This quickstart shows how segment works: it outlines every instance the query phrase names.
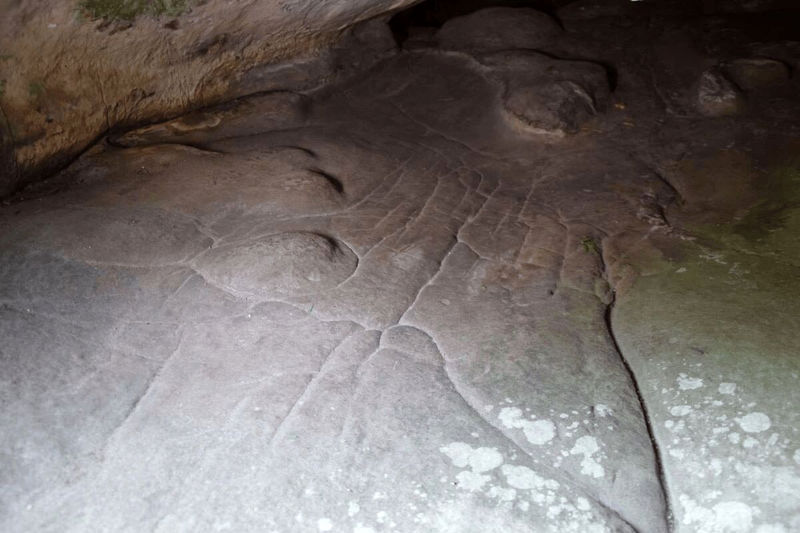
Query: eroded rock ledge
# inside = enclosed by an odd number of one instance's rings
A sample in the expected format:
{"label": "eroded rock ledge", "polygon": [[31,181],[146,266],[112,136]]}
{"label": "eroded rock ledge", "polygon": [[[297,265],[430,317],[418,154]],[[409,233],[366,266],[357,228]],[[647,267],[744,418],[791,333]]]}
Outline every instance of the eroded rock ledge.
{"label": "eroded rock ledge", "polygon": [[[57,169],[108,130],[167,118],[206,105],[265,90],[306,88],[331,76],[334,72],[352,67],[352,60],[369,61],[369,47],[376,46],[378,55],[392,45],[391,35],[387,40],[363,39],[359,32],[347,31],[355,24],[402,8],[415,0],[342,0],[263,2],[135,2],[119,0],[2,1],[0,23],[0,196],[8,193],[33,178]],[[357,56],[336,53],[335,44],[344,38],[356,41],[355,45],[368,53]]]}

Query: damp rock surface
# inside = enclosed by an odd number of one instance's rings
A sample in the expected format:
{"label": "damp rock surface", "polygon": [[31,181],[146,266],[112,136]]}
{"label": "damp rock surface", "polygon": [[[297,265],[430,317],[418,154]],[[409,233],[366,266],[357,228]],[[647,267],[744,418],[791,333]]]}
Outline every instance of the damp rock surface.
{"label": "damp rock surface", "polygon": [[[364,46],[339,50],[338,60],[370,68],[349,79],[321,76],[303,59],[253,68],[241,83],[260,83],[282,77],[310,81],[304,90],[271,90],[111,135],[50,180],[0,205],[0,530],[16,533],[43,531],[230,531],[686,533],[788,532],[800,530],[799,336],[800,135],[797,78],[769,74],[770,84],[736,89],[747,102],[731,117],[724,82],[708,83],[710,117],[697,108],[697,81],[704,71],[736,78],[732,61],[775,49],[784,65],[798,64],[797,49],[777,39],[769,11],[748,10],[749,32],[711,46],[698,35],[730,35],[738,23],[732,0],[708,17],[692,8],[665,10],[660,3],[593,0],[560,9],[562,29],[551,16],[529,10],[476,12],[436,29],[409,30],[414,45],[389,52],[388,27],[378,18],[351,36]],[[442,40],[459,23],[471,45],[455,49]],[[348,14],[323,1],[316,9],[338,20]],[[231,41],[209,41],[207,56],[227,50]],[[763,80],[761,62],[741,71]]]}

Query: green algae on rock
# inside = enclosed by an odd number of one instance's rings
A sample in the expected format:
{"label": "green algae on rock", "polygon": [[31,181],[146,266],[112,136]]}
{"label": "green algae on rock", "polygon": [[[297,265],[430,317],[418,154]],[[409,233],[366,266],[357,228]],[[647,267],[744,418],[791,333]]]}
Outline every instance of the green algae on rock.
{"label": "green algae on rock", "polygon": [[161,16],[178,16],[189,10],[192,4],[191,0],[81,0],[78,5],[80,12],[93,19],[118,20],[132,21],[140,15]]}
{"label": "green algae on rock", "polygon": [[[619,294],[613,314],[613,326],[617,340],[637,376],[661,451],[676,520],[683,527],[714,531],[744,531],[748,529],[727,529],[726,508],[738,516],[739,523],[753,525],[758,518],[796,515],[800,490],[800,480],[793,464],[794,446],[800,432],[800,417],[784,407],[800,402],[797,382],[800,375],[800,337],[785,334],[800,329],[800,237],[800,172],[795,158],[773,165],[753,187],[763,190],[762,199],[741,210],[726,223],[683,223],[690,236],[653,238],[653,244],[663,253],[646,256],[645,265],[639,265],[634,254],[624,259],[641,273],[630,289]],[[708,477],[724,480],[725,495],[708,490]],[[768,483],[778,491],[769,495],[751,488]]]}

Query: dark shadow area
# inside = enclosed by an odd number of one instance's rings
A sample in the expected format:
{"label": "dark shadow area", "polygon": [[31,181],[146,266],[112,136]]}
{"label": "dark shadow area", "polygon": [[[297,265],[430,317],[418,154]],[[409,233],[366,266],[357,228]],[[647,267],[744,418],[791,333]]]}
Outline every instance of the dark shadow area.
{"label": "dark shadow area", "polygon": [[455,17],[462,16],[487,7],[524,7],[536,9],[552,15],[560,7],[567,4],[572,0],[426,0],[396,14],[389,23],[396,40],[400,46],[409,37],[408,28],[413,27],[425,27],[438,28],[448,20]]}

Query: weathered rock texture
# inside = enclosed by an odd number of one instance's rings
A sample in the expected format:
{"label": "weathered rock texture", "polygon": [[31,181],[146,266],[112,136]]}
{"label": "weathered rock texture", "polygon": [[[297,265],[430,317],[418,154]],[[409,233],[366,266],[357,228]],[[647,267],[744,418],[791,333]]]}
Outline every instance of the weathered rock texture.
{"label": "weathered rock texture", "polygon": [[[800,530],[800,285],[800,129],[797,78],[769,75],[750,89],[737,116],[706,116],[696,108],[697,75],[715,66],[736,65],[778,49],[785,65],[800,58],[793,46],[770,40],[774,27],[752,37],[759,54],[742,55],[742,42],[709,51],[703,40],[708,21],[690,9],[664,12],[660,3],[590,5],[538,50],[524,49],[511,33],[508,47],[442,48],[435,37],[384,59],[363,75],[297,94],[287,91],[256,95],[114,136],[89,150],[59,175],[0,209],[0,529],[4,531],[241,531],[657,533],[784,533]],[[664,55],[666,42],[680,43],[685,63]],[[470,16],[502,29],[494,10]],[[523,10],[519,20],[544,20]]]}
{"label": "weathered rock texture", "polygon": [[[341,66],[328,48],[356,23],[410,5],[414,0],[357,0],[225,2],[217,0],[202,2],[138,2],[119,0],[1,1],[0,8],[0,195],[6,194],[28,179],[59,167],[108,130],[169,117],[208,104],[262,90],[292,88],[318,83]],[[308,56],[304,65],[297,56]],[[293,58],[293,65],[279,64]]]}

